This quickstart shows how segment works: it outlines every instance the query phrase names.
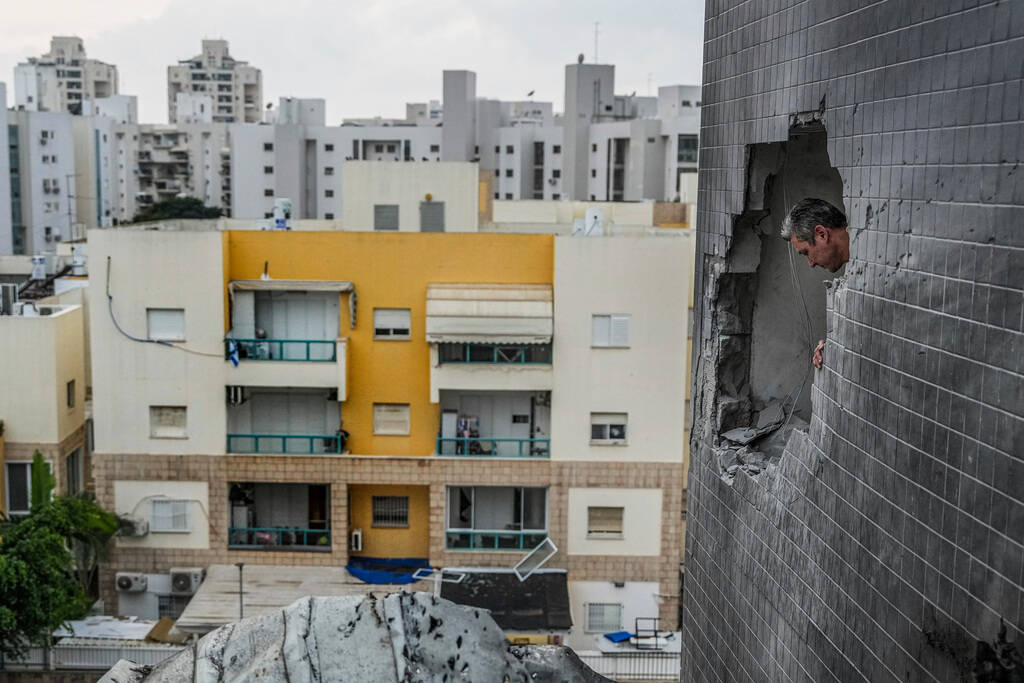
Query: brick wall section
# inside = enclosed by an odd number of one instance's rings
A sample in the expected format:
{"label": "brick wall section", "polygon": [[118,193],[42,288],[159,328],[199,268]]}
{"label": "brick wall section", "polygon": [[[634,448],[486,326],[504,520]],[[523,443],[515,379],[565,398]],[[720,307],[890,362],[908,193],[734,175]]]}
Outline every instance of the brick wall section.
{"label": "brick wall section", "polygon": [[[499,552],[448,551],[445,546],[446,485],[509,486],[549,486],[549,536],[560,549],[547,566],[567,568],[570,580],[660,581],[660,616],[669,625],[678,622],[678,576],[680,555],[681,465],[658,463],[616,463],[386,457],[278,456],[167,456],[93,454],[98,502],[111,509],[114,505],[113,481],[118,480],[152,480],[207,481],[209,486],[210,549],[170,549],[114,548],[101,568],[100,589],[109,613],[117,613],[113,576],[117,571],[166,572],[171,566],[206,566],[210,564],[243,562],[258,564],[344,566],[347,562],[347,485],[367,484],[429,485],[430,489],[430,561],[433,566],[511,567],[524,555],[523,551]],[[331,484],[332,552],[305,552],[228,550],[228,482],[245,482]],[[567,505],[569,487],[662,488],[662,546],[666,551],[659,557],[614,557],[567,555]]]}
{"label": "brick wall section", "polygon": [[[1024,432],[1022,302],[1024,274],[1022,80],[1024,68],[1024,3],[969,0],[844,0],[839,2],[707,0],[697,262],[698,342],[683,611],[684,629],[683,681],[967,680],[974,663],[976,641],[994,641],[1002,618],[1018,648],[1024,647]],[[792,114],[810,111],[827,129],[829,157],[840,173],[854,241],[845,284],[830,295],[825,369],[815,375],[810,432],[791,441],[776,470],[752,478],[741,471],[730,486],[720,476],[710,454],[716,366],[714,277],[731,244],[733,219],[744,211],[746,145],[787,140]]]}
{"label": "brick wall section", "polygon": [[82,448],[83,465],[83,487],[87,490],[91,490],[93,485],[91,474],[90,458],[86,454],[85,442],[86,436],[86,428],[84,423],[59,443],[42,443],[6,442],[3,453],[5,461],[31,461],[35,451],[39,450],[44,459],[52,463],[53,471],[57,484],[56,493],[63,493],[67,491],[67,474],[65,470],[65,457],[77,448]]}

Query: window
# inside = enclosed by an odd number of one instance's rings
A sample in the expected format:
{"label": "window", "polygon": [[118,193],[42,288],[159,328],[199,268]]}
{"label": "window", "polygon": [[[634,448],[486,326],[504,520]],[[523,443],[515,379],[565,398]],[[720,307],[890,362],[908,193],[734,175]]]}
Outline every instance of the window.
{"label": "window", "polygon": [[552,178],[553,178],[557,179],[561,177],[561,170],[559,169],[553,169],[552,172]]}
{"label": "window", "polygon": [[274,147],[273,143],[264,143],[263,146],[264,151],[273,151]]}
{"label": "window", "polygon": [[500,199],[500,194],[499,192],[495,192],[494,195],[494,199]]}
{"label": "window", "polygon": [[587,603],[586,608],[586,621],[585,632],[609,633],[621,630],[621,625],[623,606],[617,603]]}
{"label": "window", "polygon": [[188,516],[188,501],[182,500],[158,499],[152,501],[150,531],[158,533],[185,533],[190,532]]}
{"label": "window", "polygon": [[626,413],[591,413],[591,445],[625,445],[627,437],[627,423],[628,417]]}
{"label": "window", "polygon": [[513,193],[505,193],[505,199],[508,200],[512,200],[513,198]]}
{"label": "window", "polygon": [[559,193],[556,193],[552,194],[552,200],[560,200],[560,195]]}
{"label": "window", "polygon": [[374,435],[408,435],[410,431],[410,422],[409,403],[374,403]]}
{"label": "window", "polygon": [[514,152],[514,146],[510,145],[506,145],[506,154],[513,154]]}
{"label": "window", "polygon": [[324,148],[325,152],[330,152],[334,151],[334,145],[330,143],[325,143]]}
{"label": "window", "polygon": [[388,144],[387,147],[387,152],[390,153],[394,153],[396,150],[396,146],[393,144]]}
{"label": "window", "polygon": [[411,318],[410,309],[374,308],[374,340],[410,340]]}
{"label": "window", "polygon": [[81,448],[77,448],[65,457],[65,469],[67,480],[67,491],[68,495],[75,495],[83,490],[83,476]]}
{"label": "window", "polygon": [[500,154],[501,150],[500,146],[498,146],[496,145],[494,149],[495,153],[496,154]]}
{"label": "window", "polygon": [[332,167],[325,167],[324,170],[324,174],[328,176],[330,176],[334,175],[334,168]]}
{"label": "window", "polygon": [[691,162],[696,163],[698,160],[698,135],[685,135],[681,134],[677,136],[677,162]]}
{"label": "window", "polygon": [[387,204],[379,204],[374,206],[374,230],[382,231],[383,230],[399,230],[399,205]]}
{"label": "window", "polygon": [[72,408],[75,406],[76,390],[76,383],[74,378],[66,383],[66,404],[68,408]]}
{"label": "window", "polygon": [[186,406],[150,406],[150,438],[186,438]]}
{"label": "window", "polygon": [[592,315],[592,347],[609,347],[628,348],[630,344],[630,333],[631,315]]}
{"label": "window", "polygon": [[374,149],[375,152],[379,153],[383,152],[383,145],[381,144],[375,144]]}
{"label": "window", "polygon": [[330,212],[326,212],[328,213],[325,213],[324,218],[327,220],[333,220],[334,218],[334,214]]}
{"label": "window", "polygon": [[325,197],[333,197],[334,195],[334,190],[332,189],[326,189],[324,193]]}
{"label": "window", "polygon": [[591,147],[592,147],[592,152],[596,153],[598,151],[598,147],[596,143],[593,143]]}
{"label": "window", "polygon": [[274,190],[270,188],[265,188],[264,191],[264,196],[267,197],[273,197],[274,195]]}
{"label": "window", "polygon": [[430,152],[433,153],[439,153],[440,149],[440,146],[436,144],[432,144],[431,146],[430,144]]}
{"label": "window", "polygon": [[596,169],[591,169],[591,178],[597,178]]}
{"label": "window", "polygon": [[372,496],[372,526],[376,528],[407,528],[409,524],[409,500],[407,496]]}
{"label": "window", "polygon": [[623,519],[624,507],[588,507],[587,537],[599,539],[621,539],[623,532]]}
{"label": "window", "polygon": [[185,329],[184,309],[178,308],[147,308],[147,331],[148,339],[164,341],[175,341],[180,342],[185,341]]}
{"label": "window", "polygon": [[561,145],[553,145],[552,149],[552,153],[555,154],[560,154],[561,152]]}
{"label": "window", "polygon": [[29,514],[31,507],[31,462],[7,462],[6,467],[6,498],[8,515],[14,515]]}
{"label": "window", "polygon": [[263,167],[264,173],[267,174],[272,174],[273,172],[273,166],[268,165]]}
{"label": "window", "polygon": [[547,537],[547,489],[538,487],[509,487],[505,486],[481,487],[449,486],[448,491],[448,501],[446,515],[446,546],[451,549],[500,550],[526,550],[534,548]]}

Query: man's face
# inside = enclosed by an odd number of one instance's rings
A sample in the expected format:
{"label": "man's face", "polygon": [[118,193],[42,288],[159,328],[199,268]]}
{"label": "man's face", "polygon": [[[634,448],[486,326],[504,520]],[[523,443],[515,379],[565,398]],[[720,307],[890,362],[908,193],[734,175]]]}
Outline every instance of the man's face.
{"label": "man's face", "polygon": [[795,235],[791,235],[790,241],[797,253],[805,257],[811,267],[821,267],[836,273],[845,263],[838,240],[834,239],[830,230],[820,225],[816,225],[814,231],[813,243],[798,239]]}

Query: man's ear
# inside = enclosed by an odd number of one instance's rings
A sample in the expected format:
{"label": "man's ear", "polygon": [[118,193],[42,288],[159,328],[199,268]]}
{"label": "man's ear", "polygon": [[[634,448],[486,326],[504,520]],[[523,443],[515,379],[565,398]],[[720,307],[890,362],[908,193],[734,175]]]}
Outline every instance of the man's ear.
{"label": "man's ear", "polygon": [[813,232],[816,237],[821,239],[823,243],[828,243],[830,235],[829,230],[822,225],[818,224],[814,228]]}

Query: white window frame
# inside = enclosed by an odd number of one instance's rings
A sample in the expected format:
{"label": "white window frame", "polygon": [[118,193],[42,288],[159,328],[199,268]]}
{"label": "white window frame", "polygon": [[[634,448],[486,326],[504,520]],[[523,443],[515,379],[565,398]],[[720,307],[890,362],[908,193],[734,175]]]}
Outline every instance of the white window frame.
{"label": "white window frame", "polygon": [[[185,333],[185,308],[171,308],[147,307],[146,311],[147,323],[147,338],[160,341],[184,342],[186,340]],[[172,319],[180,316],[180,326],[172,325]]]}
{"label": "white window frame", "polygon": [[[593,603],[584,603],[585,625],[585,632],[590,633],[610,633],[622,630],[622,620],[624,609],[623,603]],[[592,623],[591,607],[612,608],[618,608],[618,618],[616,626],[608,626],[606,621],[600,624]]]}
{"label": "white window frame", "polygon": [[410,524],[409,511],[409,496],[379,496],[373,495],[371,501],[371,527],[376,528],[409,528]]}
{"label": "white window frame", "polygon": [[[625,507],[621,506],[587,506],[587,539],[592,540],[620,540],[624,538]],[[600,526],[593,521],[592,516],[594,510],[619,510],[619,530],[594,528]]]}
{"label": "white window frame", "polygon": [[[187,419],[187,406],[149,405],[150,429],[150,438],[157,439],[184,439],[188,438],[187,428],[188,424]],[[180,409],[183,413],[183,423],[180,427],[159,425],[154,422],[154,419],[160,410],[167,410],[169,409]]]}
{"label": "white window frame", "polygon": [[[381,402],[373,404],[373,431],[374,435],[396,436],[408,436],[411,431],[411,424],[410,403],[387,403]],[[403,409],[405,414],[405,424],[404,428],[392,426],[388,426],[385,421],[388,417],[384,415],[378,415],[378,411],[383,412],[391,412],[392,415],[389,421],[397,422],[399,418],[395,416],[400,414]]]}
{"label": "white window frame", "polygon": [[411,339],[411,309],[405,308],[373,308],[374,340],[391,341],[402,341]]}
{"label": "white window frame", "polygon": [[631,314],[593,314],[591,328],[591,347],[596,348],[631,348]]}
{"label": "white window frame", "polygon": [[[629,430],[628,425],[628,413],[616,413],[590,412],[590,445],[628,445]],[[605,436],[594,438],[594,426],[604,427]],[[613,428],[621,428],[621,437],[617,435],[613,437]]]}
{"label": "white window frame", "polygon": [[[165,498],[156,498],[151,501],[150,533],[190,533],[190,501],[186,500]],[[157,509],[165,507],[166,511]]]}

